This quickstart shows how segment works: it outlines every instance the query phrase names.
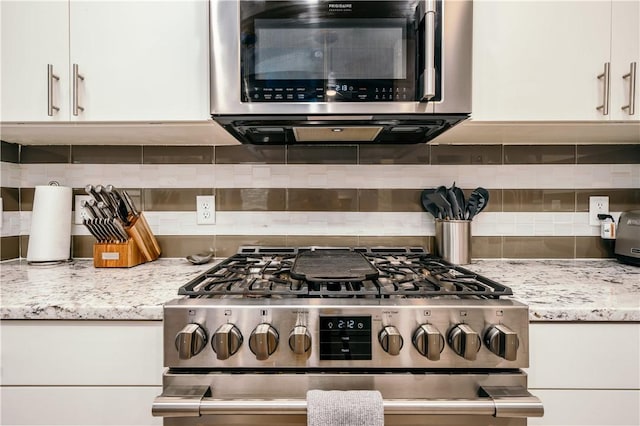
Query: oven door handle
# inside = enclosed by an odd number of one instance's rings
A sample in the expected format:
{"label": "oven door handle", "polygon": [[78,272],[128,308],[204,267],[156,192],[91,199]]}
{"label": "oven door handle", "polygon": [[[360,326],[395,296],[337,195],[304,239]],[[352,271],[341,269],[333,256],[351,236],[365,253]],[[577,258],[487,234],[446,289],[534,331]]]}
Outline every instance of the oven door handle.
{"label": "oven door handle", "polygon": [[[543,417],[544,410],[541,400],[522,387],[482,387],[479,392],[480,398],[472,399],[387,399],[383,400],[384,413],[390,415],[479,415],[514,418]],[[197,417],[203,415],[266,414],[277,414],[306,415],[308,402],[304,399],[223,399],[210,397],[210,388],[202,392],[192,391],[190,395],[171,395],[171,392],[166,392],[156,398],[153,404],[152,411],[153,416],[162,417]]]}

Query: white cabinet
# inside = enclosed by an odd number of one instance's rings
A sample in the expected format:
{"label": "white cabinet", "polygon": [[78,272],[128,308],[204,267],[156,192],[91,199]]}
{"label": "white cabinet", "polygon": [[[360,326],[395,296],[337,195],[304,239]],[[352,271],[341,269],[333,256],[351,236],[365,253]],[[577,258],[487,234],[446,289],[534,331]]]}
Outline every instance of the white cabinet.
{"label": "white cabinet", "polygon": [[[0,102],[0,121],[63,121],[69,119],[69,62],[68,25],[69,3],[62,1],[4,1],[0,2],[1,33],[0,70],[1,81]],[[52,81],[51,94],[48,93],[48,65],[52,65],[54,74],[58,77],[58,81]],[[60,110],[53,112],[52,116],[48,115],[48,101]]]}
{"label": "white cabinet", "polygon": [[[640,120],[640,79],[638,68],[640,64],[640,0],[614,0],[612,6],[611,68],[611,110],[611,120],[622,120],[629,119]],[[629,105],[632,96],[634,96],[633,103],[635,107],[632,116],[628,108],[622,108]],[[632,63],[635,63],[635,76],[631,71]],[[631,83],[633,78],[635,78],[635,89]]]}
{"label": "white cabinet", "polygon": [[[640,0],[547,1],[515,0],[506,1],[480,0],[474,2],[473,105],[472,119],[483,121],[498,121],[639,120],[638,107],[632,117],[620,108],[628,103],[630,78],[623,79],[622,75],[629,72],[631,62],[640,62]],[[604,72],[605,63],[610,63],[609,78],[610,87],[609,111],[607,115],[597,108],[605,102],[605,79],[597,77]]]}
{"label": "white cabinet", "polygon": [[[41,2],[2,0],[2,107],[1,118],[2,122],[25,121],[184,121],[209,119],[209,94],[208,3],[204,0],[166,1],[113,1],[56,0]],[[53,81],[53,104],[60,109],[47,116],[47,64],[52,64],[54,73],[60,78]],[[74,76],[74,63],[82,79]],[[76,100],[79,108],[73,108]]]}
{"label": "white cabinet", "polygon": [[72,1],[70,8],[70,62],[78,64],[85,79],[81,84],[80,100],[85,111],[79,115],[81,120],[94,121],[151,120],[206,120],[210,117],[209,94],[208,2],[201,0],[161,1]]}
{"label": "white cabinet", "polygon": [[161,425],[161,419],[152,417],[151,408],[154,397],[162,393],[162,321],[31,321],[13,320],[0,322],[0,357],[2,364],[0,379],[0,424],[23,425]]}
{"label": "white cabinet", "polygon": [[567,426],[640,425],[640,412],[638,408],[640,401],[640,323],[531,323],[530,328],[530,367],[528,371],[530,392],[541,399],[545,408],[545,417],[529,419],[529,425]]}

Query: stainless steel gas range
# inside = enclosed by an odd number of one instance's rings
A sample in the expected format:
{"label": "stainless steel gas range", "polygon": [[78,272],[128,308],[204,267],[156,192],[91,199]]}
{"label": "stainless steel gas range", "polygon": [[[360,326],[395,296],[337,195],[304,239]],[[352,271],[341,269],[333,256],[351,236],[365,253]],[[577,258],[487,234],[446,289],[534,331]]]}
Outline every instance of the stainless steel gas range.
{"label": "stainless steel gas range", "polygon": [[241,247],[237,253],[179,288],[180,298],[168,302],[164,308],[164,359],[163,392],[153,403],[153,415],[164,417],[164,425],[306,425],[306,392],[310,390],[376,390],[382,394],[386,425],[526,425],[528,417],[543,416],[542,402],[527,391],[527,375],[521,370],[529,365],[528,306],[510,299],[511,289],[462,267],[452,265],[418,248]]}

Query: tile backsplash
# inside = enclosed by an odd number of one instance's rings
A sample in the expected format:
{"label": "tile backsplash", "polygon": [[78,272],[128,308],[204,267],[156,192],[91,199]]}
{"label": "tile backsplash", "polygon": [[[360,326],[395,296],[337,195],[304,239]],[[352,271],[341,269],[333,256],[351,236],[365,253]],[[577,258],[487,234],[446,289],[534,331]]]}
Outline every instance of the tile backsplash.
{"label": "tile backsplash", "polygon": [[[588,225],[588,200],[591,195],[609,195],[611,213],[640,208],[640,144],[562,145],[415,145],[207,146],[22,146],[1,142],[1,193],[4,206],[0,253],[2,260],[26,256],[34,187],[55,180],[81,194],[86,184],[111,184],[129,191],[145,214],[162,247],[164,257],[177,257],[210,248],[220,257],[234,253],[240,245],[385,245],[424,246],[432,251],[434,244],[434,221],[420,206],[420,190],[455,183],[467,193],[479,185],[490,190],[490,205],[473,222],[472,258],[568,258],[611,257],[610,248],[599,239],[599,229]],[[216,225],[197,225],[195,219],[196,195],[216,195]],[[91,257],[93,239],[82,226],[73,225],[73,257]]]}

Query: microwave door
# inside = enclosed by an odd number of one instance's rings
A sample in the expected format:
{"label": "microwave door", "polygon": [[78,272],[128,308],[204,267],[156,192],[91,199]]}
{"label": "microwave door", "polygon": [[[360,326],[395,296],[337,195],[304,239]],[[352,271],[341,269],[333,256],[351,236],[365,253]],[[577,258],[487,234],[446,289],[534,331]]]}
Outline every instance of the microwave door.
{"label": "microwave door", "polygon": [[[417,100],[415,10],[408,8],[409,2],[375,2],[353,2],[354,11],[348,14],[326,13],[299,13],[293,5],[285,10],[262,8],[259,14],[243,18],[241,42],[242,74],[242,102],[252,103],[261,102],[271,103],[294,102],[306,103],[361,102],[409,102]],[[241,11],[245,4],[253,2],[241,2]]]}

